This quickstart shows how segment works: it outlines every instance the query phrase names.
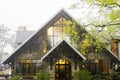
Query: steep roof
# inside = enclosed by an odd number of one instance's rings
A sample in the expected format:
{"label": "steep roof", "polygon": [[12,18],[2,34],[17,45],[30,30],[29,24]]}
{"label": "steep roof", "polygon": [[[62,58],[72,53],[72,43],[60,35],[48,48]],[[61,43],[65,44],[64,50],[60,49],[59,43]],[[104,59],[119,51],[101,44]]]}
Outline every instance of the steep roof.
{"label": "steep roof", "polygon": [[41,58],[41,62],[42,61],[49,55],[56,49],[58,48],[56,47],[62,48],[64,48],[60,46],[63,44],[66,46],[64,47],[70,47],[82,60],[86,60],[86,58],[74,47],[66,41],[64,40],[62,40],[50,50]]}
{"label": "steep roof", "polygon": [[17,31],[16,36],[16,40],[14,41],[18,44],[21,44],[22,43],[34,33],[36,31]]}
{"label": "steep roof", "polygon": [[67,19],[73,21],[71,20],[75,20],[63,9],[62,9],[54,16],[45,24],[41,27],[39,28],[41,29],[39,29],[35,32],[22,43],[19,47],[15,49],[11,55],[4,61],[3,60],[3,64],[6,64],[12,61],[14,57],[15,54],[22,48],[26,46],[26,44],[28,44],[33,40],[31,39],[36,39],[37,37],[37,35],[41,34],[43,29],[51,25],[55,22],[61,17],[65,17]]}
{"label": "steep roof", "polygon": [[111,57],[112,60],[117,63],[120,63],[120,58],[119,60],[118,56],[115,55],[112,51],[105,48],[103,49],[106,54]]}

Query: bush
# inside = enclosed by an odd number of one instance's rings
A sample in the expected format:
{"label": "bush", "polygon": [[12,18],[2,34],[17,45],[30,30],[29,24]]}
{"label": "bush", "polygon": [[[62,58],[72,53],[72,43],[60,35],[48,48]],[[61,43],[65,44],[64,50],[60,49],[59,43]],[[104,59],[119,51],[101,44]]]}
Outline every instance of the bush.
{"label": "bush", "polygon": [[12,79],[13,80],[19,80],[20,77],[16,75],[17,76],[13,76]]}
{"label": "bush", "polygon": [[89,71],[85,70],[81,70],[76,72],[75,71],[74,77],[75,75],[75,80],[91,80],[91,76]]}
{"label": "bush", "polygon": [[25,75],[24,77],[23,75],[23,79],[32,79],[33,80],[35,78],[31,75]]}
{"label": "bush", "polygon": [[50,80],[50,75],[45,73],[44,71],[41,71],[43,72],[37,73],[36,77],[37,75],[37,80]]}

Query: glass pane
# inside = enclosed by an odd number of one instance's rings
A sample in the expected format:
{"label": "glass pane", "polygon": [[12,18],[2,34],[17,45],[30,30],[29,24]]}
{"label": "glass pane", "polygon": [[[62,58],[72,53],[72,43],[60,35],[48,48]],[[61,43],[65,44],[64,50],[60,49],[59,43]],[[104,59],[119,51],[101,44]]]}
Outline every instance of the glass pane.
{"label": "glass pane", "polygon": [[37,71],[35,71],[35,66],[37,65],[33,64],[30,64],[30,71],[28,71],[32,74],[33,74]]}
{"label": "glass pane", "polygon": [[26,61],[24,60],[20,60],[20,63],[26,63]]}
{"label": "glass pane", "polygon": [[108,61],[107,60],[103,60],[102,63],[102,74],[108,74],[109,72],[109,68]]}
{"label": "glass pane", "polygon": [[54,36],[59,37],[57,36],[62,37],[63,32],[63,28],[58,26],[55,26],[53,32],[54,30]]}
{"label": "glass pane", "polygon": [[58,21],[57,21],[52,25],[54,26],[49,27],[47,31],[48,39],[49,47],[52,47],[57,44],[60,40],[64,39],[68,41],[70,41],[70,39],[64,32],[63,27],[65,27],[65,22],[67,21],[64,17],[60,17],[62,18],[58,19]]}
{"label": "glass pane", "polygon": [[32,63],[32,60],[26,60],[26,63]]}
{"label": "glass pane", "polygon": [[18,73],[22,73],[22,67],[23,65],[18,63],[16,66],[16,72]]}
{"label": "glass pane", "polygon": [[44,39],[43,44],[43,53],[46,53],[47,51],[47,43]]}
{"label": "glass pane", "polygon": [[49,27],[51,28],[48,28],[47,32],[48,36],[53,36],[53,27]]}
{"label": "glass pane", "polygon": [[54,23],[54,25],[58,25],[63,24],[63,18],[62,16],[59,20]]}
{"label": "glass pane", "polygon": [[53,37],[48,37],[48,45],[50,50],[51,48],[52,46],[53,48],[54,40],[53,42]]}

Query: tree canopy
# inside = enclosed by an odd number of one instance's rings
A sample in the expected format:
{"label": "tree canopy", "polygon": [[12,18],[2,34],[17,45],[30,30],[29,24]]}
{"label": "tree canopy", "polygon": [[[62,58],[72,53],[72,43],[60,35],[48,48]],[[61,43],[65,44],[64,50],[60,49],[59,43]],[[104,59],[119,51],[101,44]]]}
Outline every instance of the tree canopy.
{"label": "tree canopy", "polygon": [[[79,0],[79,2],[75,3],[72,5],[71,5],[70,9],[75,9],[73,10],[80,9],[79,6],[80,8],[80,3],[86,3],[88,7],[86,7],[91,9],[90,11],[92,15],[99,14],[99,16],[97,16],[97,18],[92,19],[90,18],[89,17],[90,13],[89,12],[87,16],[83,16],[86,17],[88,17],[89,19],[87,23],[83,24],[80,23],[80,24],[83,28],[89,32],[89,35],[86,35],[83,41],[81,42],[85,44],[81,44],[83,49],[81,50],[85,50],[83,52],[87,53],[85,52],[90,49],[86,49],[89,47],[89,48],[93,46],[93,48],[96,47],[95,52],[99,52],[103,48],[109,47],[109,46],[111,42],[111,40],[116,34],[115,32],[118,30],[120,30],[120,13],[119,15],[120,11],[120,0]],[[98,11],[98,13],[93,12],[94,10],[92,9],[97,9]],[[96,40],[93,40],[94,39]]]}

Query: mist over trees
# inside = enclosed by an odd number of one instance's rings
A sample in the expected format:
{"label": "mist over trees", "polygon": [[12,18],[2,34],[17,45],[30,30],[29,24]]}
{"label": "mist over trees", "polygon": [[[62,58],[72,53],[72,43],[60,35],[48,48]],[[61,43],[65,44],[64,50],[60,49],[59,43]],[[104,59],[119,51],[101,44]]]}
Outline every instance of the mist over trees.
{"label": "mist over trees", "polygon": [[[10,29],[3,24],[0,25],[0,64],[9,55],[9,52],[8,53],[9,49],[8,49],[8,51],[5,51],[5,49],[8,45],[11,45],[12,40],[11,40],[12,39],[10,34]],[[7,49],[6,50],[7,50]]]}

